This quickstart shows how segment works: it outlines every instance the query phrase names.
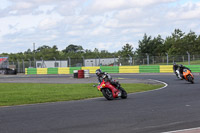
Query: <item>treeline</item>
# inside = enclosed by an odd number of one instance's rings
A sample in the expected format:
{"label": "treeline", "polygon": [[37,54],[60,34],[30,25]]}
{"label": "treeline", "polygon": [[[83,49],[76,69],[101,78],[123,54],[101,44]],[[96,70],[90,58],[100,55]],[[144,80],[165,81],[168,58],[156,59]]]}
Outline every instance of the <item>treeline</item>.
{"label": "treeline", "polygon": [[47,60],[55,60],[53,59],[61,60],[65,60],[69,58],[106,58],[111,57],[109,58],[117,57],[126,58],[131,56],[131,57],[135,56],[139,57],[148,55],[153,56],[166,56],[166,54],[171,55],[186,55],[188,51],[191,54],[199,54],[200,50],[200,35],[196,35],[196,33],[192,31],[186,34],[179,29],[175,29],[173,33],[169,36],[164,39],[159,35],[156,37],[149,36],[146,34],[144,34],[143,39],[138,42],[138,47],[134,52],[133,50],[133,46],[129,44],[125,44],[122,48],[122,49],[116,52],[110,52],[105,50],[101,50],[101,51],[96,48],[94,48],[94,50],[87,49],[83,49],[83,47],[78,45],[71,44],[69,45],[64,49],[60,51],[58,49],[56,45],[52,46],[52,47],[45,45],[44,45],[40,47],[35,50],[28,49],[27,51],[18,53],[10,53],[12,54],[5,53],[1,53],[1,56],[9,56],[10,61],[25,60],[35,60],[33,59],[40,60],[42,59]]}
{"label": "treeline", "polygon": [[172,56],[177,55],[187,55],[187,51],[188,52],[191,54],[200,54],[200,35],[196,35],[195,32],[190,31],[190,32],[186,34],[179,29],[175,29],[171,36],[169,36],[164,39],[163,40],[159,34],[158,36],[153,38],[150,36],[144,35],[143,40],[139,41],[139,45],[137,50],[135,51],[135,55],[141,56],[145,56],[147,54],[154,56],[164,56],[167,54]]}

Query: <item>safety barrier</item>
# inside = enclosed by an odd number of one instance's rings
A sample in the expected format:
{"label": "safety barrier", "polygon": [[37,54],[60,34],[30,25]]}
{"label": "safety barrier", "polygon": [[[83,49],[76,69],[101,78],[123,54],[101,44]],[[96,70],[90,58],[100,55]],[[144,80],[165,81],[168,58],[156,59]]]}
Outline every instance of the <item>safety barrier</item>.
{"label": "safety barrier", "polygon": [[97,69],[100,69],[100,67],[83,67],[80,69],[85,70],[89,70],[89,73],[95,73]]}
{"label": "safety barrier", "polygon": [[120,66],[119,69],[119,73],[139,73],[139,66]]}
{"label": "safety barrier", "polygon": [[[29,75],[34,74],[73,74],[73,71],[76,70],[89,70],[90,73],[95,73],[96,69],[100,69],[105,72],[110,73],[173,73],[173,66],[171,65],[150,65],[148,66],[109,66],[91,67],[74,67],[56,68],[26,68],[25,73],[25,74]],[[192,72],[200,72],[200,65],[189,65],[185,67],[191,68]]]}
{"label": "safety barrier", "polygon": [[119,73],[119,66],[101,66],[100,68],[103,72],[112,73]]}
{"label": "safety barrier", "polygon": [[160,65],[160,73],[173,73],[173,65]]}
{"label": "safety barrier", "polygon": [[139,72],[142,73],[159,73],[160,71],[160,70],[159,66],[155,65],[157,66],[139,66]]}
{"label": "safety barrier", "polygon": [[37,74],[37,68],[26,68],[25,70],[25,74],[28,75]]}
{"label": "safety barrier", "polygon": [[47,70],[47,74],[58,74],[58,68],[48,68]]}
{"label": "safety barrier", "polygon": [[192,72],[200,72],[200,65],[186,65],[186,67],[190,68]]}
{"label": "safety barrier", "polygon": [[73,71],[76,70],[81,70],[81,67],[70,67],[70,74],[73,74]]}
{"label": "safety barrier", "polygon": [[47,74],[47,68],[37,68],[37,74]]}
{"label": "safety barrier", "polygon": [[70,74],[70,68],[69,67],[66,67],[62,68],[58,68],[58,74]]}

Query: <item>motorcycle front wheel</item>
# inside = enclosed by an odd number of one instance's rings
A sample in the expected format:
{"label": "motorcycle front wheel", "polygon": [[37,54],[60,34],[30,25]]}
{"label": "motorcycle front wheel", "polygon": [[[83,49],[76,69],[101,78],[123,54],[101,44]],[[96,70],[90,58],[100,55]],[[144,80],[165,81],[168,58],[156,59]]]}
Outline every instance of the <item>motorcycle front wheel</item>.
{"label": "motorcycle front wheel", "polygon": [[106,88],[102,90],[102,93],[104,97],[108,100],[113,100],[114,99],[113,96],[112,91],[110,89]]}
{"label": "motorcycle front wheel", "polygon": [[188,75],[187,77],[188,81],[192,83],[193,85],[194,81],[194,80],[191,75]]}
{"label": "motorcycle front wheel", "polygon": [[121,89],[121,94],[122,92],[121,97],[122,99],[126,99],[127,97],[127,93],[123,88],[119,88]]}

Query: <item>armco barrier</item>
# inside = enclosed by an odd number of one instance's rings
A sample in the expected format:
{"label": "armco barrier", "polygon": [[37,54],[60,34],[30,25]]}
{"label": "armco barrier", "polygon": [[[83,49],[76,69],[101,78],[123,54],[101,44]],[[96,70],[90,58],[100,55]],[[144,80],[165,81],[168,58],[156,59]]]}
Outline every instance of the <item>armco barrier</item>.
{"label": "armco barrier", "polygon": [[80,69],[85,70],[89,70],[89,73],[95,73],[97,69],[100,69],[100,67],[83,67]]}
{"label": "armco barrier", "polygon": [[58,74],[58,68],[47,68],[47,74]]}
{"label": "armco barrier", "polygon": [[103,72],[112,73],[119,73],[119,66],[101,66],[100,68]]}
{"label": "armco barrier", "polygon": [[171,65],[160,65],[160,73],[173,73],[173,66]]}
{"label": "armco barrier", "polygon": [[140,73],[160,73],[160,70],[159,66],[155,65],[156,66],[139,66],[139,69]]}
{"label": "armco barrier", "polygon": [[58,68],[58,74],[70,74],[70,68],[69,67],[66,67],[62,68]]}
{"label": "armco barrier", "polygon": [[120,66],[119,69],[119,73],[139,73],[139,66]]}
{"label": "armco barrier", "polygon": [[[141,65],[143,66],[109,66],[91,67],[75,67],[57,68],[26,68],[25,73],[26,74],[30,75],[31,74],[73,74],[73,71],[76,70],[89,70],[91,74],[92,73],[95,73],[96,69],[102,69],[102,71],[109,73],[173,73],[173,66],[171,65],[159,65],[161,66],[155,65],[149,66],[145,66]],[[187,65],[185,66],[189,68],[193,71],[191,72],[200,72],[200,65]]]}

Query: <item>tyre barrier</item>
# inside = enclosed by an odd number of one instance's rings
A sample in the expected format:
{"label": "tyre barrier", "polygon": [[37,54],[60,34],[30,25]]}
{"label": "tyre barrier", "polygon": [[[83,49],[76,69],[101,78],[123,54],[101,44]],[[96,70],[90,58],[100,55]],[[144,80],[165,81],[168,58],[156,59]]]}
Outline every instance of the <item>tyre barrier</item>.
{"label": "tyre barrier", "polygon": [[84,70],[84,78],[89,78],[90,76],[89,75],[90,71],[88,70]]}
{"label": "tyre barrier", "polygon": [[78,78],[84,78],[84,70],[78,70]]}
{"label": "tyre barrier", "polygon": [[73,72],[74,78],[78,78],[78,70],[73,70]]}
{"label": "tyre barrier", "polygon": [[16,75],[17,74],[17,70],[16,69],[12,70],[14,69],[5,68],[5,69],[0,70],[0,74],[9,75]]}

